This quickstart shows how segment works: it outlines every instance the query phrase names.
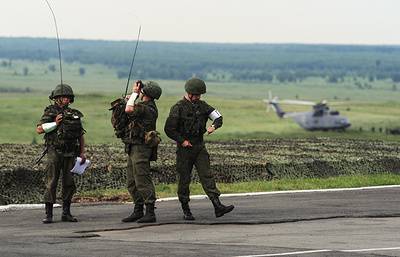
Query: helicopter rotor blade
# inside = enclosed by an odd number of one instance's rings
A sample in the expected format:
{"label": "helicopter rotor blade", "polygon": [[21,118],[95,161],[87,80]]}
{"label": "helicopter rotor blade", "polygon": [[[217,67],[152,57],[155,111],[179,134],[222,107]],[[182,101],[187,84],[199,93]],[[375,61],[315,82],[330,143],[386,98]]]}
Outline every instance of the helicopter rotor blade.
{"label": "helicopter rotor blade", "polygon": [[269,112],[270,110],[270,101],[267,99],[263,99],[263,101],[266,105],[266,112]]}
{"label": "helicopter rotor blade", "polygon": [[270,112],[270,104],[272,100],[272,91],[270,90],[268,90],[268,99],[264,99],[264,101],[267,105],[266,112]]}
{"label": "helicopter rotor blade", "polygon": [[278,102],[282,104],[287,104],[302,105],[313,106],[317,104],[315,102],[299,100],[281,100]]}
{"label": "helicopter rotor blade", "polygon": [[339,102],[329,102],[329,105],[340,105],[347,104],[349,103]]}

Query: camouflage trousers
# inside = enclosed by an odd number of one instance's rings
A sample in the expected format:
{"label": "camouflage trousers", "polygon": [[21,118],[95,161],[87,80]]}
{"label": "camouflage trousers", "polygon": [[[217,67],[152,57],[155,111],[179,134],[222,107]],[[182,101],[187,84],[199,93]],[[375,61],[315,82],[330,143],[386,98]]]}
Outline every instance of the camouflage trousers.
{"label": "camouflage trousers", "polygon": [[44,196],[44,202],[52,203],[56,203],[56,196],[58,181],[61,175],[62,179],[62,197],[63,201],[71,201],[72,197],[76,191],[75,181],[74,183],[73,175],[70,171],[74,165],[75,157],[66,157],[52,148],[49,148],[47,155],[47,164],[46,168],[47,176],[46,190]]}
{"label": "camouflage trousers", "polygon": [[213,174],[210,169],[210,163],[209,154],[203,142],[202,144],[194,145],[189,148],[184,148],[178,145],[177,151],[177,155],[176,162],[178,178],[178,197],[181,202],[187,202],[191,199],[189,198],[190,192],[189,186],[191,181],[191,177],[193,166],[195,166],[202,186],[209,199],[213,199],[220,196],[220,192],[216,186],[215,180]]}
{"label": "camouflage trousers", "polygon": [[152,153],[152,149],[146,145],[140,144],[142,145],[131,145],[128,157],[127,172],[127,187],[130,194],[135,204],[148,204],[155,203],[156,199],[155,192],[155,188],[152,179],[150,169],[150,158]]}

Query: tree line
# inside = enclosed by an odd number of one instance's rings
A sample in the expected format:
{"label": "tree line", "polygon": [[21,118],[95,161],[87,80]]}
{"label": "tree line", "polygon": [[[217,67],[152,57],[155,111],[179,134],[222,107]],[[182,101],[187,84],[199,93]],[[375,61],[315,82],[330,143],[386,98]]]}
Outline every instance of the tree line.
{"label": "tree line", "polygon": [[[135,76],[145,79],[149,78],[158,79],[176,79],[183,80],[195,75],[208,80],[223,81],[263,81],[294,82],[301,81],[308,77],[321,77],[332,83],[341,82],[345,76],[362,77],[370,81],[377,80],[390,79],[396,82],[400,82],[400,46],[329,45],[291,44],[235,44],[213,43],[181,43],[140,41],[134,68]],[[121,78],[127,77],[135,43],[130,41],[74,40],[63,39],[61,43],[63,62],[77,62],[83,64],[102,64],[117,70],[116,75]],[[58,58],[58,52],[56,39],[42,38],[12,38],[0,37],[0,59],[7,60],[21,59],[45,61],[51,59]],[[8,61],[3,61],[2,65],[8,65]]]}

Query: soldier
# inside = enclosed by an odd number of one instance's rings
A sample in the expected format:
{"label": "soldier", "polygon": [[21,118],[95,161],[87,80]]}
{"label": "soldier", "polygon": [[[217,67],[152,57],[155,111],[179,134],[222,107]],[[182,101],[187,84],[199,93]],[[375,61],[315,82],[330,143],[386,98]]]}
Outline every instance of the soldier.
{"label": "soldier", "polygon": [[[133,87],[133,92],[126,105],[125,112],[128,114],[130,122],[128,124],[129,143],[126,144],[126,152],[128,153],[127,182],[128,190],[134,202],[134,209],[132,214],[122,220],[122,222],[130,222],[147,223],[156,222],[156,217],[154,212],[156,199],[155,190],[150,171],[150,161],[156,161],[157,146],[159,142],[147,141],[147,136],[152,133],[156,133],[156,121],[158,117],[158,110],[154,100],[161,96],[162,91],[157,82],[150,81],[142,85],[141,81],[137,81]],[[139,103],[135,104],[136,99],[140,99]],[[144,204],[146,207],[146,211],[144,215]]]}
{"label": "soldier", "polygon": [[[164,129],[166,134],[177,143],[177,152],[176,163],[178,178],[178,197],[181,203],[182,209],[184,214],[183,218],[186,220],[193,220],[195,219],[191,212],[189,205],[190,198],[189,197],[190,192],[189,187],[191,180],[191,171],[195,165],[203,188],[214,207],[216,217],[220,217],[227,213],[233,211],[234,205],[225,206],[219,201],[220,192],[216,186],[215,180],[210,170],[210,164],[209,155],[206,149],[203,139],[203,135],[206,131],[209,135],[222,126],[222,117],[219,112],[204,101],[200,100],[202,94],[206,93],[206,86],[204,81],[197,78],[192,78],[186,82],[185,87],[186,95],[171,108],[169,116],[166,121]],[[213,121],[212,125],[206,128],[208,118]]]}
{"label": "soldier", "polygon": [[59,177],[62,176],[62,195],[63,203],[61,220],[67,222],[77,222],[77,219],[70,213],[71,200],[76,190],[75,184],[71,170],[78,155],[82,158],[81,164],[85,163],[84,146],[84,131],[81,121],[83,114],[78,110],[70,108],[69,105],[74,102],[74,96],[72,88],[68,85],[64,84],[59,84],[51,93],[49,97],[54,103],[46,107],[40,121],[37,126],[36,131],[39,134],[45,133],[44,138],[48,157],[46,169],[47,173],[47,180],[46,189],[44,197],[46,216],[42,221],[44,223],[53,223],[53,205],[56,201],[56,194]]}

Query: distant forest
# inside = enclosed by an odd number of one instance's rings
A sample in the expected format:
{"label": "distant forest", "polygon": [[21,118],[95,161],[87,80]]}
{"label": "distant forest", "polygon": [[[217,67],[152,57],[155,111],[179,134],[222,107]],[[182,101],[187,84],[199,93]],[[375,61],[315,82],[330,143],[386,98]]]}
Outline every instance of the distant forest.
{"label": "distant forest", "polygon": [[[156,42],[140,41],[134,67],[135,76],[145,79],[149,78],[158,79],[176,79],[183,80],[195,75],[208,80],[219,81],[267,81],[290,82],[300,81],[308,77],[321,77],[332,83],[340,82],[345,76],[362,77],[370,81],[386,79],[390,79],[396,82],[400,82],[400,46],[331,45],[291,44],[235,44],[213,43],[188,43]],[[135,45],[134,41],[69,40],[68,40],[62,38],[61,43],[63,62],[78,62],[82,64],[102,64],[115,69],[119,78],[127,77],[132,56]],[[10,38],[0,37],[0,59],[7,60],[46,60],[58,58],[58,52],[56,39],[37,38]],[[4,60],[1,65],[7,65]]]}

